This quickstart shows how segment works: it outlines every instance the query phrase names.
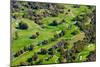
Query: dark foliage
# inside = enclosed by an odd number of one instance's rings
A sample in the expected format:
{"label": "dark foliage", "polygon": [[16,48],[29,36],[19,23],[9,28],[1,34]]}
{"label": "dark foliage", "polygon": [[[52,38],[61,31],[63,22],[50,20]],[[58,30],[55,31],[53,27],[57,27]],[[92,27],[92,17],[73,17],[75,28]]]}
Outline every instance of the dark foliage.
{"label": "dark foliage", "polygon": [[47,49],[41,48],[40,52],[37,53],[40,54],[44,54],[42,55],[47,54],[48,50],[47,52]]}
{"label": "dark foliage", "polygon": [[31,63],[32,62],[32,58],[29,58],[28,57],[27,62]]}
{"label": "dark foliage", "polygon": [[96,52],[95,51],[91,51],[87,57],[87,60],[85,61],[96,61]]}
{"label": "dark foliage", "polygon": [[36,61],[38,58],[38,56],[35,52],[33,57],[32,55],[32,60]]}
{"label": "dark foliage", "polygon": [[28,25],[26,23],[20,22],[18,26],[18,30],[19,29],[25,30],[28,29]]}
{"label": "dark foliage", "polygon": [[30,65],[26,62],[20,62],[20,66],[25,66]]}
{"label": "dark foliage", "polygon": [[57,26],[59,24],[55,19],[53,22],[48,25],[52,26]]}

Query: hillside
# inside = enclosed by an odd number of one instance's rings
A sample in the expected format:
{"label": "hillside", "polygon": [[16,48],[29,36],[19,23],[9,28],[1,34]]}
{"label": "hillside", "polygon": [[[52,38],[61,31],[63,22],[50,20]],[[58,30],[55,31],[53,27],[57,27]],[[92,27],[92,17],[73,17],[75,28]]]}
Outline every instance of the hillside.
{"label": "hillside", "polygon": [[19,66],[34,65],[49,64],[68,63],[78,62],[95,61],[96,50],[96,20],[95,18],[96,8],[95,6],[83,5],[68,4],[64,4],[58,3],[59,4],[53,3],[45,3],[37,2],[39,3],[34,2],[18,1],[12,1],[11,4],[11,31],[12,35],[11,44],[11,53],[12,51],[11,58],[11,66]]}

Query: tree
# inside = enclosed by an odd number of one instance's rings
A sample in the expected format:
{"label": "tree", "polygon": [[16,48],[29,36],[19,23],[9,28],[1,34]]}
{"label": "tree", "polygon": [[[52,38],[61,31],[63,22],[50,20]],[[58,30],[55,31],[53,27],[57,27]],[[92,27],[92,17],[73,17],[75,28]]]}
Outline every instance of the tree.
{"label": "tree", "polygon": [[83,50],[85,45],[86,45],[86,42],[82,41],[78,41],[74,43],[73,49],[78,51],[79,52]]}
{"label": "tree", "polygon": [[58,23],[55,19],[53,22],[48,25],[53,26],[57,26],[58,24]]}
{"label": "tree", "polygon": [[36,35],[39,36],[39,32],[36,32]]}
{"label": "tree", "polygon": [[37,37],[38,36],[34,34],[29,38],[32,39],[36,39]]}
{"label": "tree", "polygon": [[68,44],[69,44],[66,40],[64,44],[64,49],[68,48]]}
{"label": "tree", "polygon": [[60,37],[59,34],[54,34],[54,39],[58,39]]}
{"label": "tree", "polygon": [[20,50],[20,53],[23,54],[24,52],[24,50]]}
{"label": "tree", "polygon": [[15,39],[16,41],[19,37],[18,33],[19,32],[15,31]]}
{"label": "tree", "polygon": [[32,51],[34,46],[32,45],[31,44],[28,48],[29,51]]}
{"label": "tree", "polygon": [[44,59],[38,59],[40,60],[35,63],[35,64],[39,65],[42,64],[43,60]]}
{"label": "tree", "polygon": [[73,5],[73,8],[80,8],[80,5]]}
{"label": "tree", "polygon": [[69,12],[72,10],[68,9],[68,13]]}
{"label": "tree", "polygon": [[25,66],[30,65],[26,62],[20,62],[20,66]]}
{"label": "tree", "polygon": [[87,57],[86,61],[96,61],[96,51],[91,51]]}
{"label": "tree", "polygon": [[67,62],[66,58],[65,58],[61,56],[58,58],[58,59],[60,63],[64,63]]}
{"label": "tree", "polygon": [[14,54],[14,57],[16,57],[20,56],[23,52],[20,50]]}
{"label": "tree", "polygon": [[65,23],[67,21],[64,19],[60,22]]}
{"label": "tree", "polygon": [[17,52],[16,54],[15,52],[14,57],[18,57],[19,56]]}
{"label": "tree", "polygon": [[53,42],[51,41],[56,41],[56,39],[55,38],[51,38],[50,41]]}
{"label": "tree", "polygon": [[72,35],[76,35],[78,33],[77,29],[76,31],[71,32]]}
{"label": "tree", "polygon": [[32,60],[36,61],[38,58],[38,54],[36,53],[35,52],[33,57],[32,55]]}
{"label": "tree", "polygon": [[48,53],[47,52],[47,50],[43,48],[41,48],[41,52],[39,53],[44,54]]}
{"label": "tree", "polygon": [[63,29],[59,34],[60,38],[61,37],[65,35],[65,31]]}
{"label": "tree", "polygon": [[23,50],[26,51],[28,50],[28,47],[24,46]]}
{"label": "tree", "polygon": [[43,40],[42,43],[42,45],[48,44],[48,40]]}
{"label": "tree", "polygon": [[27,23],[25,23],[21,21],[18,26],[18,28],[24,30],[28,29],[28,27]]}
{"label": "tree", "polygon": [[31,63],[33,61],[32,58],[28,58],[27,61],[27,62]]}
{"label": "tree", "polygon": [[48,54],[50,55],[54,55],[55,51],[54,48],[50,48],[52,49],[49,49]]}

